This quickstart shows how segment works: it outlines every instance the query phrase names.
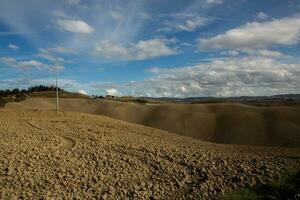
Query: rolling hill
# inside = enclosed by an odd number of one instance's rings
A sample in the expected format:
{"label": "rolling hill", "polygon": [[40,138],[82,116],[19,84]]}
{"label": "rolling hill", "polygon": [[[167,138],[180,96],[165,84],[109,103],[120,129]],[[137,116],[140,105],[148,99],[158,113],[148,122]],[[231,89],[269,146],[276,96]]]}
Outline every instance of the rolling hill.
{"label": "rolling hill", "polygon": [[[300,110],[298,106],[270,106],[266,107],[260,106],[259,107],[235,103],[199,104],[161,103],[147,104],[106,100],[98,100],[74,98],[66,98],[60,100],[60,107],[62,111],[66,111],[79,112],[102,115],[121,120],[165,130],[193,138],[216,143],[231,144],[265,145],[269,146],[300,147]],[[6,105],[6,109],[29,110],[39,109],[42,110],[53,110],[55,107],[55,100],[51,98],[30,98],[25,101],[18,103],[10,103]]]}
{"label": "rolling hill", "polygon": [[[279,178],[281,174],[289,170],[300,169],[300,149],[260,147],[233,145],[225,145],[209,143],[151,128],[121,121],[102,116],[70,112],[36,111],[19,111],[8,109],[0,109],[0,199],[171,199],[218,199],[228,192],[245,187],[254,187],[261,184],[269,183]],[[43,106],[48,104],[42,102]]]}

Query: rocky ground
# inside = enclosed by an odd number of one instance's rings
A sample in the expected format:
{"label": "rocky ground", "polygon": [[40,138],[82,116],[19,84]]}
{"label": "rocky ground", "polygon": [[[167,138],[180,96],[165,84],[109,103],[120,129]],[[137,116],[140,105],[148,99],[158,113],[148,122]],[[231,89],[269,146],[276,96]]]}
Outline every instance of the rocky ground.
{"label": "rocky ground", "polygon": [[58,113],[46,111],[35,111],[21,112],[2,109],[0,113],[0,199],[142,199],[219,199],[223,194],[242,187],[251,187],[278,179],[281,174],[290,169],[300,169],[300,149],[240,146],[236,145],[222,145],[203,142],[147,127],[132,124],[99,116],[77,113]]}

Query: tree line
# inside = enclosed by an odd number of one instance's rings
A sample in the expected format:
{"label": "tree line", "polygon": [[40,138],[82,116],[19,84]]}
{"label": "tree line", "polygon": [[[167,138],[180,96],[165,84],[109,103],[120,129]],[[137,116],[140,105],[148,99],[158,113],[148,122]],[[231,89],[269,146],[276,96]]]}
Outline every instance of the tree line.
{"label": "tree line", "polygon": [[[21,93],[25,94],[29,94],[34,92],[49,91],[56,91],[56,87],[54,86],[48,86],[40,85],[38,86],[28,87],[28,89],[17,89],[19,88],[12,89],[0,90],[0,97],[5,97],[11,95],[15,95]],[[60,91],[64,91],[63,89],[59,88],[57,89]]]}
{"label": "tree line", "polygon": [[[26,95],[27,96],[34,92],[51,91],[56,91],[56,87],[54,86],[49,86],[39,85],[37,86],[33,86],[26,89],[17,89],[19,88],[12,89],[0,90],[0,107],[4,107],[5,103],[13,101],[22,101],[26,99]],[[59,88],[57,89],[60,91],[64,91],[63,89]]]}

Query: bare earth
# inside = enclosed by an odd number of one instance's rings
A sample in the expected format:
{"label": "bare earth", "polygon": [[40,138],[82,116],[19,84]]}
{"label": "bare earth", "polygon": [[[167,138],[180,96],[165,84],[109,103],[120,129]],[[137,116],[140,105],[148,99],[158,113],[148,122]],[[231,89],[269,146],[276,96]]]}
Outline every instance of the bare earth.
{"label": "bare earth", "polygon": [[224,145],[209,143],[155,129],[95,115],[69,112],[56,113],[51,111],[14,111],[6,109],[0,109],[0,199],[72,199],[168,199],[218,199],[222,193],[241,187],[250,186],[271,181],[287,170],[300,167],[300,149],[267,147],[257,147],[234,145]]}
{"label": "bare earth", "polygon": [[[112,100],[94,100],[74,98],[60,99],[61,110],[65,111],[80,112],[102,115],[129,122],[161,129],[197,139],[216,143],[233,144],[262,145],[288,147],[300,147],[300,106],[281,106],[259,107],[235,103],[199,104],[159,103],[161,104],[144,104],[114,101]],[[55,106],[55,98],[30,98],[25,101],[20,103],[11,103],[6,105],[6,109],[29,110],[37,109],[50,110],[54,110]]]}

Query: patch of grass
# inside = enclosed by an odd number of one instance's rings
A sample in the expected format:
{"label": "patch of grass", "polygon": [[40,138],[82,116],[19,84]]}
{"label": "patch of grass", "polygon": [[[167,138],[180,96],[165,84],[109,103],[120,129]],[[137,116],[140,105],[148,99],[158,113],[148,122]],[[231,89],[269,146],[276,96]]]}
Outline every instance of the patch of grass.
{"label": "patch of grass", "polygon": [[223,199],[226,200],[260,200],[265,198],[261,195],[256,193],[256,192],[249,189],[243,189],[241,190],[240,190],[231,194],[230,194]]}
{"label": "patch of grass", "polygon": [[135,102],[144,104],[148,102],[147,100],[143,99],[134,99],[133,101]]}
{"label": "patch of grass", "polygon": [[227,195],[222,199],[227,200],[257,200],[274,199],[278,200],[285,199],[296,200],[300,199],[300,170],[294,171],[294,170],[288,172],[281,177],[279,181],[270,183],[270,184],[258,186],[255,188],[250,188],[242,189],[240,190]]}

